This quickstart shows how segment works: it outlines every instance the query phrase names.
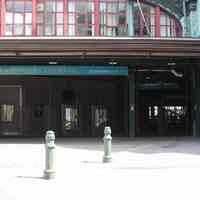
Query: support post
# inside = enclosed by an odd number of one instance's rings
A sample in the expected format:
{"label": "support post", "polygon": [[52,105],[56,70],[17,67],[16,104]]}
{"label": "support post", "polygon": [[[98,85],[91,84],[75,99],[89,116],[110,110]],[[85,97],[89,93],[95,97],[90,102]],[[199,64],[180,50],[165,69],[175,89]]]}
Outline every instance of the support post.
{"label": "support post", "polygon": [[100,13],[100,8],[99,10],[100,5],[100,1],[99,0],[95,0],[95,6],[94,10],[95,14],[95,36],[99,36],[100,34],[100,29],[99,31],[100,25],[100,15],[99,17]]}
{"label": "support post", "polygon": [[44,174],[44,178],[49,179],[53,179],[55,176],[55,135],[54,131],[48,130],[46,133],[45,141],[46,157],[45,169]]}
{"label": "support post", "polygon": [[32,0],[32,34],[33,36],[37,36],[37,0]]}
{"label": "support post", "polygon": [[1,19],[0,23],[1,21],[0,26],[0,35],[1,37],[5,35],[5,0],[1,0],[0,3],[0,12],[1,10],[0,15],[1,18],[0,21]]}
{"label": "support post", "polygon": [[160,37],[160,16],[161,18],[160,13],[160,6],[156,6],[155,11],[156,12],[155,19],[155,25],[156,29],[155,33],[156,37]]}
{"label": "support post", "polygon": [[103,162],[106,163],[111,162],[112,158],[111,154],[112,148],[112,141],[111,132],[111,128],[107,126],[106,128],[105,126],[104,133],[104,151]]}
{"label": "support post", "polygon": [[136,111],[135,106],[136,108],[135,103],[135,73],[133,72],[129,74],[129,137],[135,137],[135,123],[136,119],[135,115]]}
{"label": "support post", "polygon": [[128,36],[133,37],[134,35],[134,1],[128,1],[127,6],[127,14],[128,30]]}
{"label": "support post", "polygon": [[[198,31],[197,36],[198,38],[200,35],[200,0],[197,0],[197,7],[196,11],[197,15],[197,20],[193,19],[195,20],[193,21],[198,23],[197,24],[196,26],[198,27]],[[195,23],[195,24],[196,24],[196,23]]]}

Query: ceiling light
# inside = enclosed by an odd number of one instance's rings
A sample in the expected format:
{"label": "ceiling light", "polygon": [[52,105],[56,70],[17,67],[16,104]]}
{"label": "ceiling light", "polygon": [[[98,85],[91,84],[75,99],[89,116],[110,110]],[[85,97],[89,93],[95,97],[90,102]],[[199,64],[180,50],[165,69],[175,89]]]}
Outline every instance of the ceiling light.
{"label": "ceiling light", "polygon": [[113,61],[108,63],[111,65],[117,65],[118,63]]}
{"label": "ceiling light", "polygon": [[55,61],[51,61],[50,60],[49,65],[56,65],[58,63]]}
{"label": "ceiling light", "polygon": [[175,66],[177,64],[174,62],[170,62],[169,61],[168,66]]}

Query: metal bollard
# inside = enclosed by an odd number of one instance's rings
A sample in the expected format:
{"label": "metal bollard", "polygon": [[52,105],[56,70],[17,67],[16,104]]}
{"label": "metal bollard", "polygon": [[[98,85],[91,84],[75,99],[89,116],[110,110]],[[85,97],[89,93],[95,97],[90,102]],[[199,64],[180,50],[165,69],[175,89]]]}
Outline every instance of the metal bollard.
{"label": "metal bollard", "polygon": [[44,171],[44,178],[49,179],[53,179],[55,176],[55,135],[54,131],[49,130],[46,132],[45,141],[46,157],[46,164],[45,162],[46,169]]}
{"label": "metal bollard", "polygon": [[103,162],[106,163],[111,162],[112,158],[111,154],[112,148],[112,140],[111,133],[111,129],[108,125],[106,128],[105,126],[104,133],[104,139],[103,137],[104,143],[104,151]]}

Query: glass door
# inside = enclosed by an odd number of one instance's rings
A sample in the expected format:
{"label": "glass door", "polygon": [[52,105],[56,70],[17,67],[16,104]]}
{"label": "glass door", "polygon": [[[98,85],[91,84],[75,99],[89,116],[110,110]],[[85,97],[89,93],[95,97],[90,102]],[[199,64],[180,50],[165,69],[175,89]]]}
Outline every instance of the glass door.
{"label": "glass door", "polygon": [[103,105],[92,105],[91,108],[91,120],[92,136],[99,136],[103,137],[104,133],[104,128],[107,124],[108,120],[108,113],[106,107]]}
{"label": "glass door", "polygon": [[80,119],[79,110],[77,105],[67,105],[63,104],[61,105],[62,115],[62,129],[63,135],[68,136],[75,136],[77,135],[80,128]]}

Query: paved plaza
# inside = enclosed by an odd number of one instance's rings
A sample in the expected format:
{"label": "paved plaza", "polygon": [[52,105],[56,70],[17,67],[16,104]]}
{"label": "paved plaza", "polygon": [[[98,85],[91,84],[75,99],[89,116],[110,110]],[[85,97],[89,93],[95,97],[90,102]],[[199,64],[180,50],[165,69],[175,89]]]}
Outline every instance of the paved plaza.
{"label": "paved plaza", "polygon": [[103,151],[103,142],[101,138],[92,139],[88,138],[81,139],[63,138],[56,139],[56,178],[53,180],[44,180],[43,173],[45,162],[45,151],[43,139],[0,139],[0,200],[37,200],[41,199],[56,200],[106,200],[110,199],[131,200],[138,200],[142,199],[147,200],[184,200],[186,199],[191,200],[200,199],[199,185],[200,179],[200,138],[173,138],[137,139],[131,140],[127,138],[113,138],[113,159],[112,163],[102,163]]}

